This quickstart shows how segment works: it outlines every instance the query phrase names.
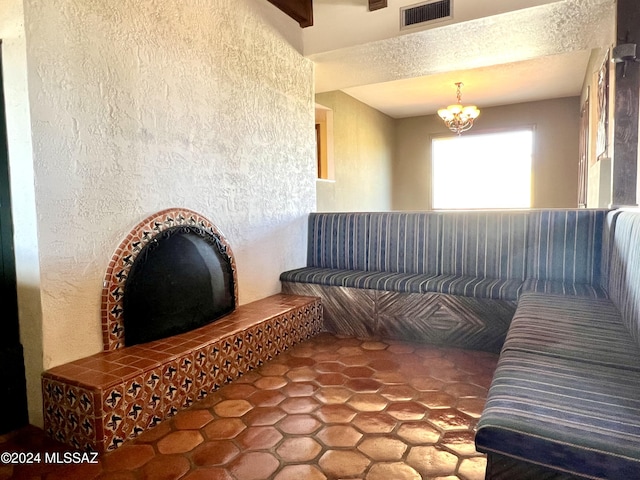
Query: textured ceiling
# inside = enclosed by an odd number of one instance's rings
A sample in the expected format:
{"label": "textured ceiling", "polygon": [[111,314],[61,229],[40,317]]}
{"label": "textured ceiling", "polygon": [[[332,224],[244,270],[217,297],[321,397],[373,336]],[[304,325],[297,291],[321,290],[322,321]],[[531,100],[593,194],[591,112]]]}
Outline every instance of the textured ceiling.
{"label": "textured ceiling", "polygon": [[582,88],[583,81],[590,54],[588,49],[565,54],[541,57],[530,60],[468,70],[449,72],[344,89],[344,92],[390,116],[398,118],[430,114],[442,107],[455,102],[455,82],[463,81],[462,98],[464,104],[474,104],[481,108],[554,98],[559,98],[578,95]]}
{"label": "textured ceiling", "polygon": [[[435,27],[430,29],[309,55],[316,65],[316,92],[342,90],[392,116],[399,117],[433,113],[436,105],[451,103],[454,98],[453,81],[464,81],[463,98],[482,106],[487,106],[565,96],[579,95],[591,49],[608,47],[613,37],[615,6],[614,0],[564,0],[523,9]],[[417,95],[412,105],[410,95],[412,91]]]}

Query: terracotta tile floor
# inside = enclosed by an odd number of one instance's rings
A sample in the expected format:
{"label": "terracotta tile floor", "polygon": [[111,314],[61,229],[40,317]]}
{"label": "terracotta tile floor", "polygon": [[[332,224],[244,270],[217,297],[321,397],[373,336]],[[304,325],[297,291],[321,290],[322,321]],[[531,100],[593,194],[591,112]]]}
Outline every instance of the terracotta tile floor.
{"label": "terracotta tile floor", "polygon": [[[96,464],[60,465],[0,466],[0,478],[58,479],[154,479],[296,480],[337,479],[400,480],[406,479],[479,480],[484,478],[485,458],[474,450],[473,429],[481,412],[497,360],[497,354],[441,348],[404,342],[361,340],[322,334],[295,347],[268,364],[211,394],[204,400],[112,453],[101,456]],[[22,431],[0,438],[0,451],[65,452],[69,449],[45,438],[40,430],[30,427]]]}

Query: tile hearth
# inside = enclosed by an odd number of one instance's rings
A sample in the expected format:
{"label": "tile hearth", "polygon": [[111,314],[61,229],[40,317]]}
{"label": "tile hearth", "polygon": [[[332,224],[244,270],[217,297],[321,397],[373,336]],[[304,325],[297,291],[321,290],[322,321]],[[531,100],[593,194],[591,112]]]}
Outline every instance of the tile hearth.
{"label": "tile hearth", "polygon": [[[240,480],[335,479],[400,480],[405,479],[472,480],[484,478],[485,458],[474,450],[474,427],[481,412],[498,357],[489,353],[436,347],[399,341],[360,340],[323,333],[288,350],[259,368],[241,377],[113,452],[100,455],[99,463],[79,465],[0,466],[0,478],[71,479],[211,479]],[[69,450],[31,431],[0,444],[0,451]]]}
{"label": "tile hearth", "polygon": [[43,373],[42,380],[45,430],[49,436],[78,450],[111,451],[203,398],[212,392],[270,360],[297,343],[306,340],[322,330],[322,308],[317,298],[277,294],[239,307],[221,319],[194,330],[167,338],[101,353],[53,368]]}

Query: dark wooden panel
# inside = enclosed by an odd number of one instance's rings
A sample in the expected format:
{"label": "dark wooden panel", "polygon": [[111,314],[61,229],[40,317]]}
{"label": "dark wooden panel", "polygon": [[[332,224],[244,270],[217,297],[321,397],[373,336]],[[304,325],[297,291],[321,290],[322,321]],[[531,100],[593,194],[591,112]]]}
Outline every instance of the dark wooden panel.
{"label": "dark wooden panel", "polygon": [[440,345],[482,350],[498,353],[502,347],[508,329],[516,308],[516,302],[429,293],[386,292],[373,290],[292,282],[282,282],[282,293],[321,297],[324,314],[324,327],[329,332],[363,338],[377,338],[396,339]]}
{"label": "dark wooden panel", "polygon": [[267,0],[299,23],[302,28],[314,25],[313,24],[313,11],[312,0]]}
{"label": "dark wooden panel", "polygon": [[[616,64],[615,82],[616,86],[615,91],[614,140],[612,182],[612,194],[614,206],[637,205],[638,145],[640,74],[640,63],[630,61],[625,63]],[[640,11],[636,0],[617,0],[617,20],[618,44],[631,43],[640,44]]]}
{"label": "dark wooden panel", "polygon": [[387,7],[387,0],[369,0],[369,11],[373,11]]}

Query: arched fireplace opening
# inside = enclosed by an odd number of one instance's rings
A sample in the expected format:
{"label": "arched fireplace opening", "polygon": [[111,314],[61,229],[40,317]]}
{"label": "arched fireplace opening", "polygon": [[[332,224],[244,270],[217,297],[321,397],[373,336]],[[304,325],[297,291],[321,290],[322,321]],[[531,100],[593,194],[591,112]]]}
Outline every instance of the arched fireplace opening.
{"label": "arched fireplace opening", "polygon": [[231,248],[223,234],[207,219],[192,210],[174,208],[161,211],[144,219],[124,238],[114,253],[106,273],[102,297],[102,330],[105,350],[113,350],[178,334],[197,328],[218,319],[234,310],[237,304],[237,281],[235,259]]}
{"label": "arched fireplace opening", "polygon": [[210,232],[196,226],[175,226],[158,233],[139,253],[130,269],[124,288],[123,311],[125,345],[129,346],[163,338],[189,331],[209,323],[233,311],[235,307],[233,270],[230,258],[220,240]]}

